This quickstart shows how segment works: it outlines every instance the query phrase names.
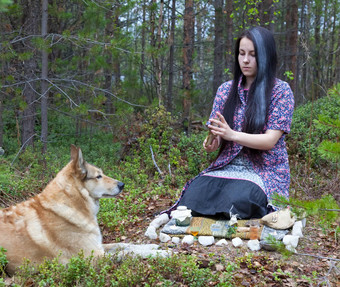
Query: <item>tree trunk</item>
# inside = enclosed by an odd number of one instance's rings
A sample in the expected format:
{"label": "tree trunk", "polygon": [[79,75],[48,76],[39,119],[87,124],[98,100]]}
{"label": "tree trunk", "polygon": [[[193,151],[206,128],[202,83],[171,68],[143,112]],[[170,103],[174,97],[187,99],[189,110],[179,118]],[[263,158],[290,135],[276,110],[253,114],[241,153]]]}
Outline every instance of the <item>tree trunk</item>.
{"label": "tree trunk", "polygon": [[226,55],[225,62],[226,60],[225,66],[227,70],[228,79],[232,79],[233,63],[234,60],[233,55],[233,20],[231,16],[233,12],[233,0],[226,0],[226,51]]}
{"label": "tree trunk", "polygon": [[167,95],[166,104],[167,111],[172,112],[173,100],[173,92],[174,72],[174,44],[175,30],[176,10],[176,0],[172,0],[171,17],[171,23],[170,34],[169,45],[170,45],[169,52],[169,78]]}
{"label": "tree trunk", "polygon": [[[146,33],[146,27],[145,29],[146,23],[146,5],[145,0],[143,0],[142,9],[142,18],[141,37],[141,55],[140,74],[140,78],[142,85],[142,89],[144,86],[144,81],[145,59],[145,47],[146,39],[145,41]],[[143,91],[143,89],[141,92],[141,96]]]}
{"label": "tree trunk", "polygon": [[184,30],[183,53],[183,118],[182,122],[184,130],[189,134],[190,132],[190,116],[192,100],[192,89],[191,85],[193,70],[192,72],[193,62],[194,36],[194,0],[185,0],[184,23]]}
{"label": "tree trunk", "polygon": [[[42,71],[41,75],[42,79],[41,86],[41,95],[42,93],[41,100],[41,139],[43,146],[42,152],[45,153],[47,150],[48,128],[48,81],[47,83],[48,75],[48,54],[47,49],[43,48],[42,53]],[[48,32],[48,0],[42,0],[42,13],[41,30],[42,38],[45,38]]]}
{"label": "tree trunk", "polygon": [[[36,98],[35,87],[35,83],[29,80],[36,78],[36,71],[37,67],[36,58],[34,55],[27,59],[24,63],[23,71],[25,76],[26,82],[25,86],[23,90],[23,96],[26,103],[26,108],[20,113],[21,135],[21,144],[24,146],[29,145],[33,146],[34,142],[35,130],[35,102]],[[22,4],[24,13],[23,18],[23,32],[25,36],[38,35],[38,21],[35,20],[40,18],[40,2],[32,0],[30,1],[23,1]],[[26,39],[24,44],[22,48],[23,50],[31,46],[30,40]]]}
{"label": "tree trunk", "polygon": [[157,95],[159,103],[159,106],[164,105],[164,101],[162,87],[162,74],[161,55],[158,53],[161,49],[162,44],[161,41],[161,34],[162,30],[163,16],[164,0],[161,0],[160,3],[159,16],[157,32],[157,36],[156,41],[157,51],[155,59],[156,83],[157,91]]}
{"label": "tree trunk", "polygon": [[290,7],[289,5],[286,17],[287,15],[287,26],[288,24],[287,31],[287,43],[288,57],[287,61],[288,65],[288,70],[292,72],[294,77],[295,78],[288,81],[294,93],[296,90],[296,82],[297,68],[296,64],[297,60],[298,33],[298,5],[296,0],[291,0],[290,3]]}
{"label": "tree trunk", "polygon": [[4,146],[3,145],[3,97],[1,93],[0,95],[0,147]]}
{"label": "tree trunk", "polygon": [[221,84],[222,83],[223,69],[223,52],[224,48],[223,43],[223,0],[214,0],[215,17],[214,26],[214,32],[215,36],[214,45],[214,56],[213,79],[213,96],[215,95],[218,88]]}
{"label": "tree trunk", "polygon": [[[105,33],[106,37],[109,39],[114,36],[113,35],[113,16],[112,9],[110,9],[106,12],[105,16],[106,20]],[[107,67],[104,69],[105,81],[104,86],[106,90],[111,91],[112,91],[112,71],[111,67]],[[106,101],[105,102],[105,109],[106,113],[113,114],[114,112],[114,108],[113,101],[111,97],[107,97]],[[109,48],[106,52],[106,58],[108,63],[112,63],[112,52]]]}

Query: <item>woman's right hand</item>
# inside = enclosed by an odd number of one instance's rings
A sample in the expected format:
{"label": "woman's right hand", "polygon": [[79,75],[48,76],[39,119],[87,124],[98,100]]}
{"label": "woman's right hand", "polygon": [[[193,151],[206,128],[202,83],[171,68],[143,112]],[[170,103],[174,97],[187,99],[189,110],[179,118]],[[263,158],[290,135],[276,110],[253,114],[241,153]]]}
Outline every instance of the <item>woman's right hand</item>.
{"label": "woman's right hand", "polygon": [[206,137],[203,143],[203,147],[205,150],[205,151],[209,152],[213,152],[217,150],[219,148],[220,144],[220,136],[216,136],[218,137],[215,137],[210,145],[206,146],[206,143],[208,138]]}

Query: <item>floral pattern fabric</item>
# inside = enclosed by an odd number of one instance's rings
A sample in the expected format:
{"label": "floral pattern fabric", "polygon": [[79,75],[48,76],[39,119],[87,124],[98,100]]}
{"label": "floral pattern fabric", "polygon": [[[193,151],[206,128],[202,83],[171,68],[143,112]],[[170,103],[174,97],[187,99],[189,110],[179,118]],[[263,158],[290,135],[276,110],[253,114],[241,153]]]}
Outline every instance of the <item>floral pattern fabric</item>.
{"label": "floral pattern fabric", "polygon": [[[263,161],[262,165],[258,165],[249,159],[252,163],[254,170],[261,178],[265,186],[265,191],[269,204],[274,194],[282,195],[289,198],[290,173],[287,150],[285,140],[285,135],[289,133],[294,109],[294,97],[290,86],[285,82],[276,78],[272,92],[270,104],[266,123],[263,132],[267,130],[280,130],[284,132],[272,150],[262,152]],[[234,142],[231,148],[224,149],[216,161],[185,185],[179,199],[170,209],[164,212],[170,212],[177,207],[177,205],[187,188],[194,179],[209,172],[220,168],[230,163],[241,151],[244,147]],[[232,84],[232,80],[222,84],[217,91],[210,118],[216,118],[216,112],[223,113],[224,106],[228,98]],[[238,84],[238,93],[242,104],[236,108],[234,119],[234,130],[241,131],[243,126],[246,107],[247,93],[241,85],[241,78]]]}

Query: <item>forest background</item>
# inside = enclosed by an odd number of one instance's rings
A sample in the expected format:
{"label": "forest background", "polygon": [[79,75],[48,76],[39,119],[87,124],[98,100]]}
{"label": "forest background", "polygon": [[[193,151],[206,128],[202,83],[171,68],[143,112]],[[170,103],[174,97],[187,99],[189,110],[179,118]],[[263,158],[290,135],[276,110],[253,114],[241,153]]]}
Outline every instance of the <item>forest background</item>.
{"label": "forest background", "polygon": [[[154,213],[173,204],[185,182],[207,166],[215,156],[202,151],[202,143],[207,132],[204,124],[208,119],[218,85],[232,78],[234,46],[235,40],[243,30],[260,24],[272,31],[276,40],[279,60],[277,77],[288,82],[294,93],[296,105],[291,134],[287,137],[292,177],[291,198],[301,200],[320,199],[336,210],[340,199],[339,179],[340,39],[340,2],[336,0],[299,1],[259,0],[224,0],[206,1],[184,0],[137,0],[133,1],[79,0],[40,0],[22,1],[0,0],[0,74],[0,203],[3,208],[38,193],[68,161],[70,144],[79,145],[88,161],[102,167],[105,173],[126,182],[126,193],[117,199],[101,201],[99,220],[106,240],[125,241],[134,236],[140,236]],[[338,242],[340,229],[325,214],[322,218],[322,229],[327,235],[332,232],[333,244]],[[202,275],[202,287],[214,276],[210,273],[203,275],[196,270],[187,278],[182,274],[177,280],[184,283]],[[332,273],[325,267],[318,276],[310,275],[314,283]],[[339,248],[330,247],[335,257],[339,255]],[[310,270],[302,269],[301,274],[315,274]],[[134,284],[127,275],[127,287]],[[318,202],[318,208],[325,208],[324,203]]]}

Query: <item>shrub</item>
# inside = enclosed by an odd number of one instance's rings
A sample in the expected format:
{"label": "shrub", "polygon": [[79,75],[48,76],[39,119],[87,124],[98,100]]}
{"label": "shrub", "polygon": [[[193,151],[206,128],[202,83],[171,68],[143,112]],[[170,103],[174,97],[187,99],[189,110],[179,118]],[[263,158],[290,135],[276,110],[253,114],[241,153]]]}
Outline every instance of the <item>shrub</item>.
{"label": "shrub", "polygon": [[314,102],[310,102],[297,108],[294,113],[291,131],[288,137],[289,151],[290,155],[296,155],[309,161],[312,166],[318,166],[321,164],[326,163],[330,164],[329,157],[325,155],[325,143],[329,142],[336,143],[339,150],[338,142],[339,132],[338,126],[339,124],[340,96],[340,84],[337,84],[336,86],[329,90],[328,95]]}

